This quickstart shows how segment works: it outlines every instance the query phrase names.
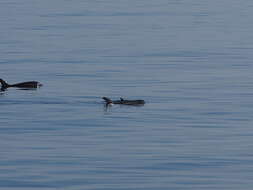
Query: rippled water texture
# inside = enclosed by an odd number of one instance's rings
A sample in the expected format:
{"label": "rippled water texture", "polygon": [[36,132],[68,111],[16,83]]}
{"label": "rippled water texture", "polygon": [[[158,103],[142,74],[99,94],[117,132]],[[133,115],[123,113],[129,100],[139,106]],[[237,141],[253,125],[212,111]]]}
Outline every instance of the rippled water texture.
{"label": "rippled water texture", "polygon": [[[26,90],[10,89],[0,94],[0,190],[53,190],[57,189],[80,190],[153,190],[184,189],[201,190],[206,189],[251,190],[253,186],[253,132],[252,128],[253,108],[253,77],[252,73],[253,47],[253,1],[219,0],[210,1],[190,0],[135,0],[131,1],[115,0],[67,0],[42,1],[26,0],[0,1],[0,77],[11,83],[35,80],[39,81],[45,85],[37,90]],[[114,105],[105,109],[102,99],[103,95],[112,98],[144,99],[147,103],[139,107]]]}

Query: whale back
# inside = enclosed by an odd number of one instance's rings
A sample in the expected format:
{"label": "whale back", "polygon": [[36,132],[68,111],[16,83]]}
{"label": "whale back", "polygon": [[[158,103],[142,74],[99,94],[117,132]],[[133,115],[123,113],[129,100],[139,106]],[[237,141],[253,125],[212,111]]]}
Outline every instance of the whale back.
{"label": "whale back", "polygon": [[145,101],[143,100],[125,100],[121,101],[121,104],[128,105],[144,105],[145,103]]}
{"label": "whale back", "polygon": [[38,82],[36,81],[29,81],[27,82],[17,83],[9,86],[11,86],[11,87],[26,88],[37,88],[38,86]]}

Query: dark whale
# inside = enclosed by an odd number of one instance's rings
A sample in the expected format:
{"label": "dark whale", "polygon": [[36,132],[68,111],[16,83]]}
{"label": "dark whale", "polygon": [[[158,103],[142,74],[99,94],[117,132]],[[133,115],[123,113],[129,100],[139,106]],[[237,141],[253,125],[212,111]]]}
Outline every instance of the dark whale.
{"label": "dark whale", "polygon": [[106,97],[101,98],[104,100],[105,100],[106,104],[106,105],[113,104],[129,105],[133,105],[137,106],[140,105],[144,105],[145,103],[145,101],[143,100],[126,100],[122,98],[119,99],[121,100],[116,100],[114,101]]}
{"label": "dark whale", "polygon": [[10,87],[22,88],[26,89],[33,88],[37,88],[41,86],[42,86],[42,84],[36,81],[31,81],[19,83],[13,84],[9,84],[5,81],[2,79],[0,79],[1,86],[1,90],[4,90]]}

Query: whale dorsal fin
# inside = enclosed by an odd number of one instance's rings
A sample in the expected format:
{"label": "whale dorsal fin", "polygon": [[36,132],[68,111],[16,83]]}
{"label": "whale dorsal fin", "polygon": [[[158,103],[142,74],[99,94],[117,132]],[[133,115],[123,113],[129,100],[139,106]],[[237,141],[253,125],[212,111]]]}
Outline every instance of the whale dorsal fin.
{"label": "whale dorsal fin", "polygon": [[106,97],[103,97],[101,98],[105,100],[107,104],[112,103],[112,100]]}
{"label": "whale dorsal fin", "polygon": [[0,82],[2,86],[2,89],[7,88],[10,86],[7,82],[2,79],[0,79]]}

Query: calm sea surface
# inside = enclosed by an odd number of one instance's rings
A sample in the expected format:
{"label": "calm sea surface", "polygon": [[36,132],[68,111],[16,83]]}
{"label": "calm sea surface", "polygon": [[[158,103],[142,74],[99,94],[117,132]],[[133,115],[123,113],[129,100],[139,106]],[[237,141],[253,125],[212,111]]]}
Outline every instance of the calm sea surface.
{"label": "calm sea surface", "polygon": [[[10,89],[0,94],[0,189],[7,190],[159,190],[181,190],[185,189],[198,190],[208,189],[253,190],[253,21],[253,0],[221,0],[135,0],[131,1],[115,0],[45,0],[41,1],[27,0],[1,0],[0,5],[0,77],[11,83],[33,80],[39,81],[45,85],[37,90],[26,90]],[[106,109],[102,100],[102,96],[114,98],[143,99],[147,102],[144,106],[136,107],[115,105]]]}

